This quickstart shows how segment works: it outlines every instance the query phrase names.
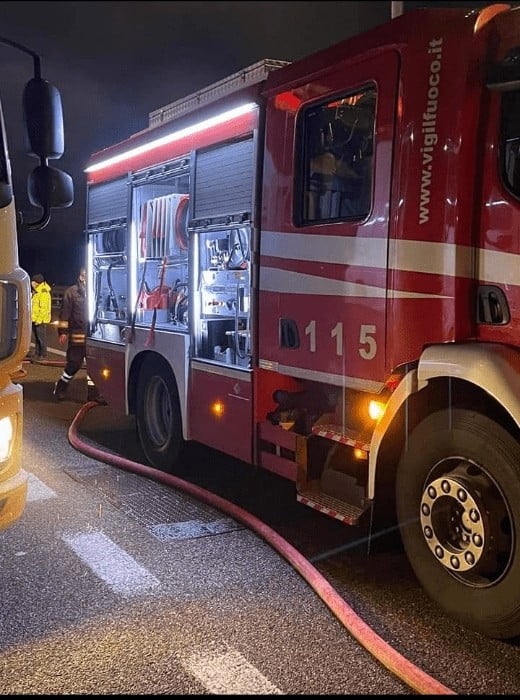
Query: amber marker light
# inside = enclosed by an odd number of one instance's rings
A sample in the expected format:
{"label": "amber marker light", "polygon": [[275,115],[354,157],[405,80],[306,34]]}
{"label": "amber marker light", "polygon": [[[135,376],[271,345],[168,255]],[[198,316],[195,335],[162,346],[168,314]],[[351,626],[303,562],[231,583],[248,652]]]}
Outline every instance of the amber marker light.
{"label": "amber marker light", "polygon": [[385,403],[373,400],[370,400],[368,408],[368,412],[371,419],[377,421],[381,419],[385,411],[386,405]]}
{"label": "amber marker light", "polygon": [[211,406],[211,411],[214,416],[218,418],[222,417],[223,416],[225,407],[223,402],[219,400],[216,400]]}
{"label": "amber marker light", "polygon": [[111,370],[108,368],[103,368],[100,372],[101,377],[106,380],[110,378],[111,374]]}
{"label": "amber marker light", "polygon": [[359,448],[355,448],[353,452],[355,458],[360,460],[364,460],[368,458],[368,454],[366,451]]}

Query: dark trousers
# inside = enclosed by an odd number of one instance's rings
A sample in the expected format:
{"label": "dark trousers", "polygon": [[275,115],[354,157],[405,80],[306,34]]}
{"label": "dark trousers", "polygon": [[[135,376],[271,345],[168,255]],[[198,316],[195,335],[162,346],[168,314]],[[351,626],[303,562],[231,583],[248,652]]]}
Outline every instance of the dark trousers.
{"label": "dark trousers", "polygon": [[[69,344],[67,348],[66,357],[66,363],[60,379],[56,383],[54,391],[54,396],[62,401],[66,396],[69,384],[78,371],[82,368],[86,353],[86,344],[79,345]],[[94,383],[87,373],[87,400],[100,402],[104,401],[99,394],[98,390]]]}
{"label": "dark trousers", "polygon": [[78,345],[74,345],[69,343],[66,354],[66,363],[63,374],[65,381],[69,382],[79,370],[82,367],[86,352],[86,347],[84,344]]}
{"label": "dark trousers", "polygon": [[32,326],[34,334],[35,342],[35,353],[36,357],[46,358],[47,354],[47,331],[46,324],[37,324],[33,323]]}

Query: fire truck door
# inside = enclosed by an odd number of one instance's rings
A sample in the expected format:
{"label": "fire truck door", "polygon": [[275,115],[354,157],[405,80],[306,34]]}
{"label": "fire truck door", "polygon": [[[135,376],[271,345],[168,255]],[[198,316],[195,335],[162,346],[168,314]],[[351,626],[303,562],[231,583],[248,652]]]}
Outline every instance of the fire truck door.
{"label": "fire truck door", "polygon": [[[399,61],[397,51],[387,51],[369,59],[351,63],[341,62],[306,84],[290,90],[291,99],[281,99],[281,93],[268,99],[260,255],[259,330],[259,366],[291,376],[370,391],[380,387],[385,375],[385,328],[387,293],[387,260],[392,172],[392,158]],[[292,197],[280,195],[286,191],[289,172],[292,176]]]}

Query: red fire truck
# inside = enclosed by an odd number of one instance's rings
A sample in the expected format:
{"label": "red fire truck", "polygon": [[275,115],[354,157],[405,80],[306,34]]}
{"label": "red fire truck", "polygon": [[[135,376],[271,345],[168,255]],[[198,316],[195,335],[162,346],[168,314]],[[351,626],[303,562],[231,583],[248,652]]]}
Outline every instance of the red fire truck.
{"label": "red fire truck", "polygon": [[520,635],[520,10],[500,4],[476,11],[440,8],[416,10],[291,64],[266,59],[150,114],[148,128],[92,156],[89,162],[87,226],[90,327],[87,350],[89,372],[110,406],[135,415],[139,438],[149,462],[160,470],[173,470],[186,441],[196,441],[294,481],[297,501],[347,524],[360,524],[382,510],[397,518],[407,556],[423,588],[444,611],[472,629],[497,639]]}

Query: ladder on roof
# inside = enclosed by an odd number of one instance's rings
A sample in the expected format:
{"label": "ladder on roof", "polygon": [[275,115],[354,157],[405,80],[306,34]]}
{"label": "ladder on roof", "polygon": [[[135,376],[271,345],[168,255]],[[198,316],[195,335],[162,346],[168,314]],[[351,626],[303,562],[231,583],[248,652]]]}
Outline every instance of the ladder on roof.
{"label": "ladder on roof", "polygon": [[196,92],[149,113],[149,128],[164,124],[192,111],[241,89],[258,83],[265,79],[270,72],[289,64],[289,62],[269,59],[264,59],[215,83]]}

